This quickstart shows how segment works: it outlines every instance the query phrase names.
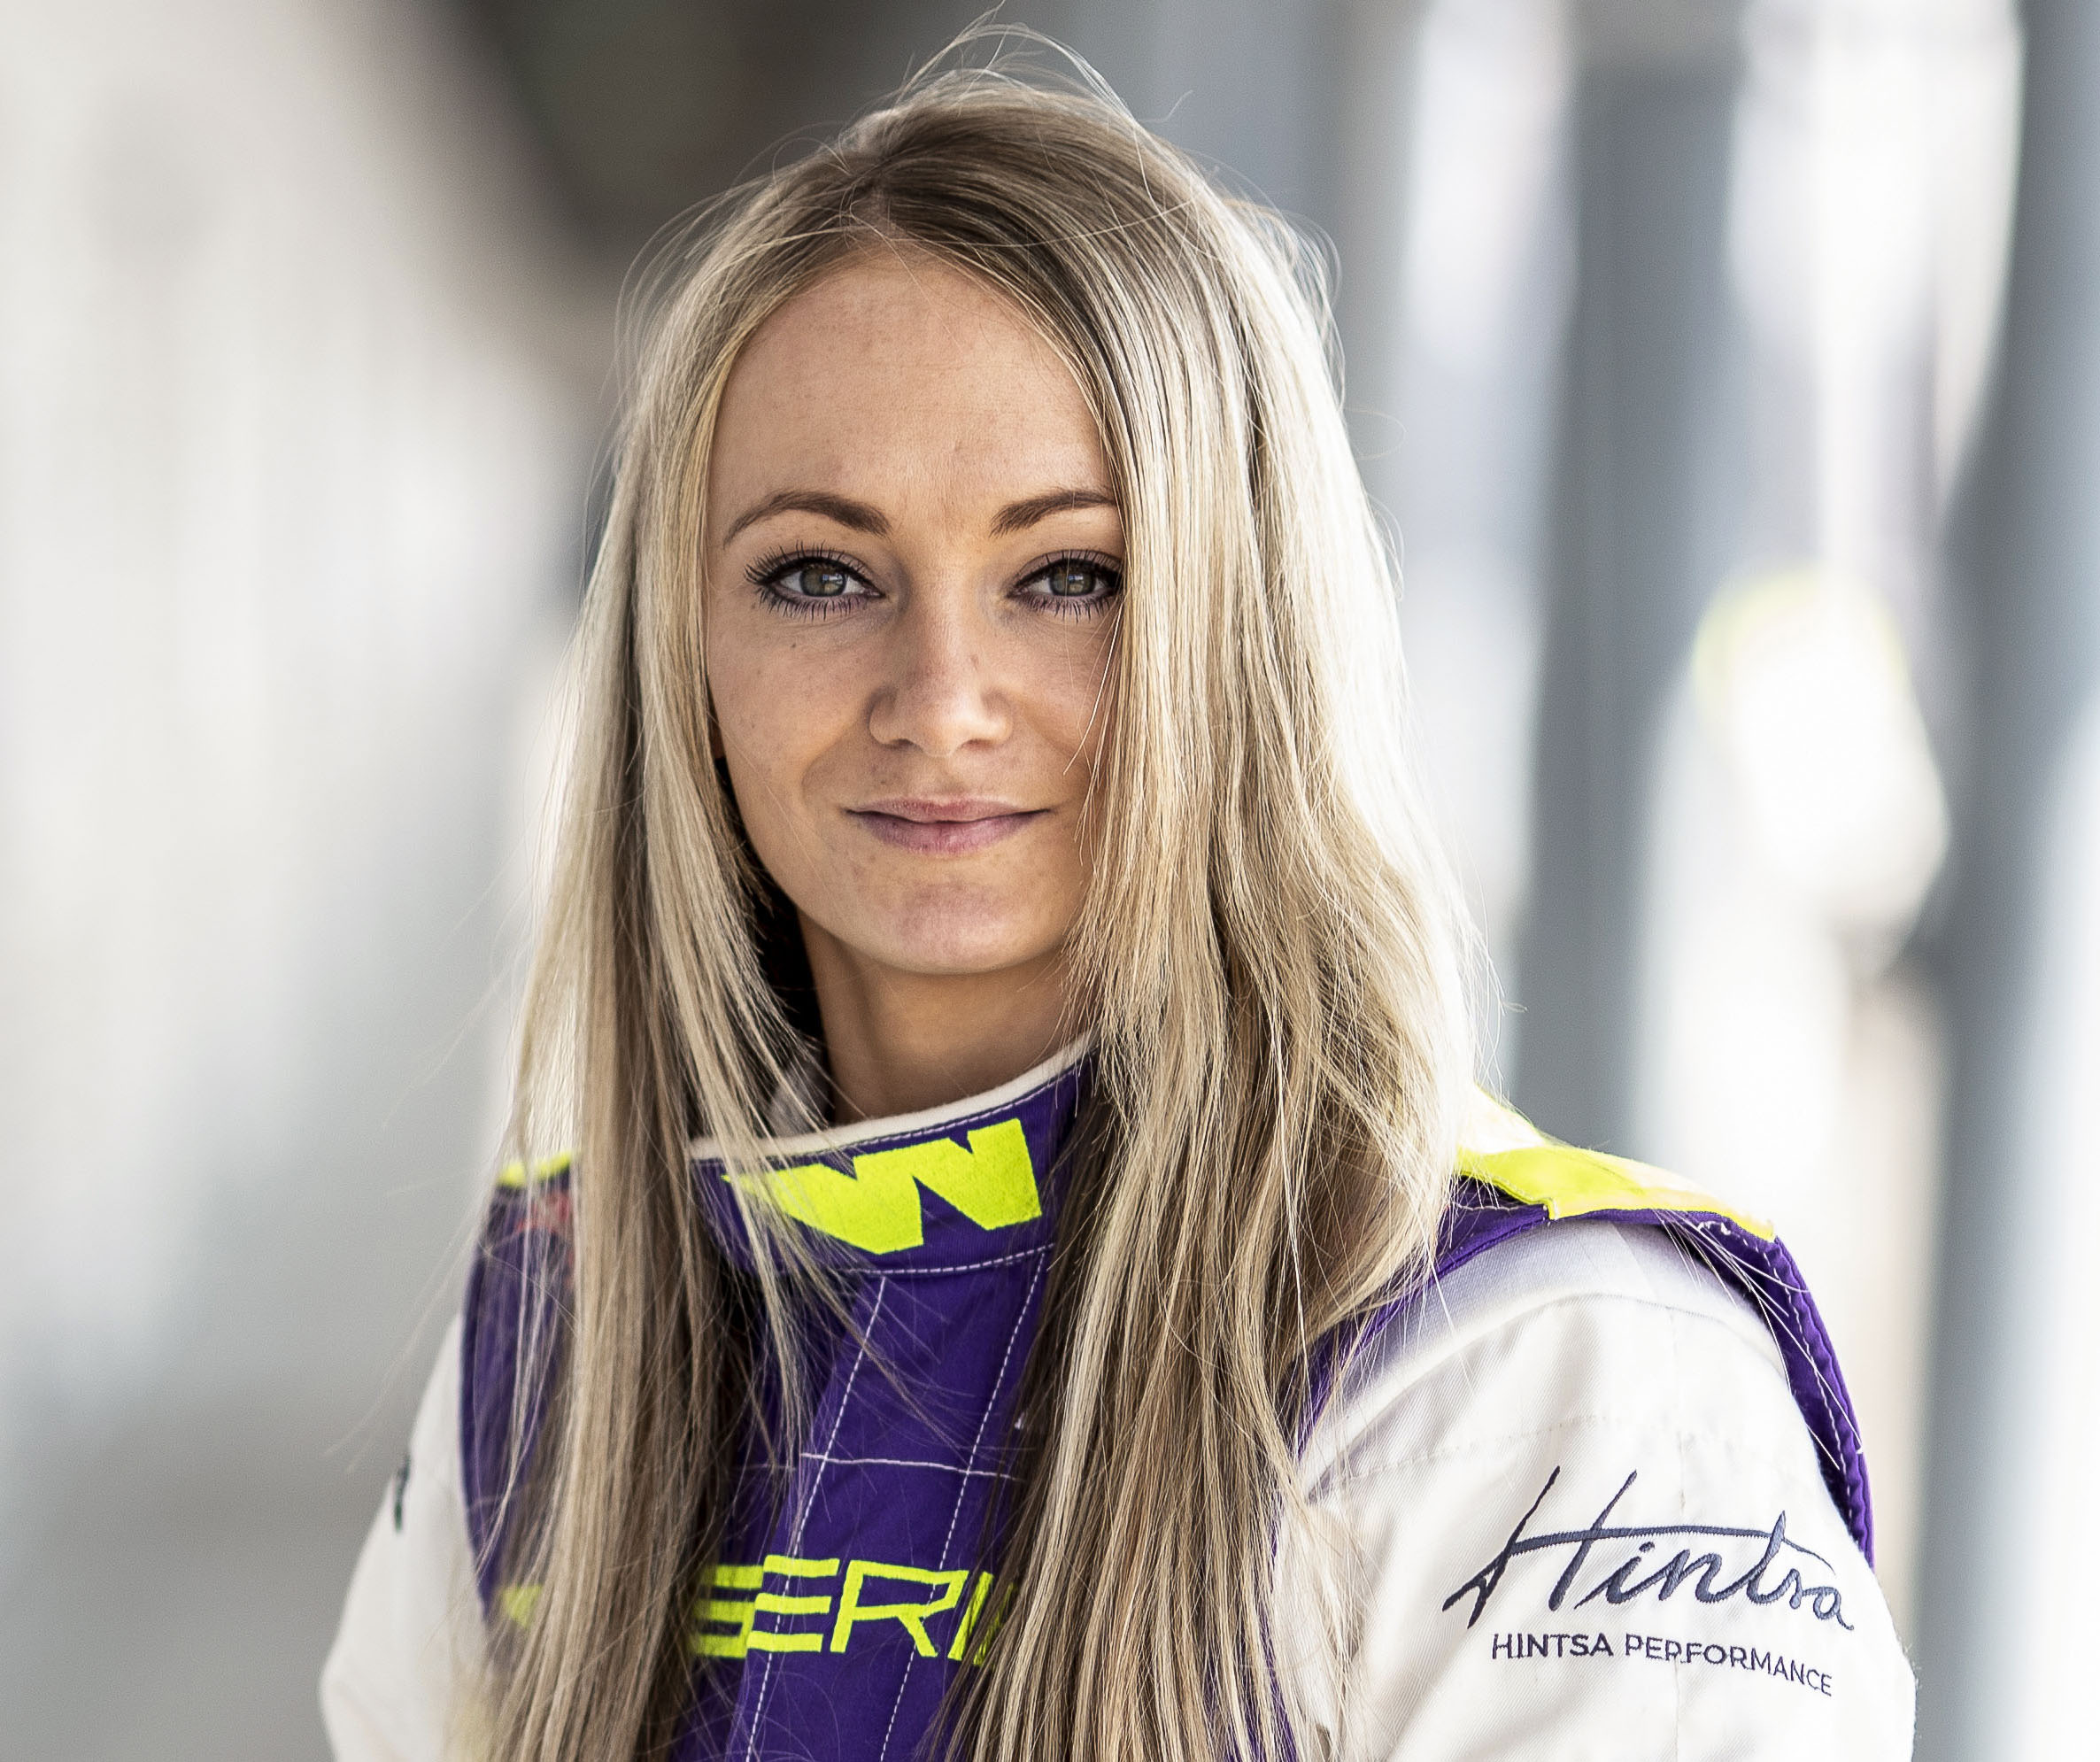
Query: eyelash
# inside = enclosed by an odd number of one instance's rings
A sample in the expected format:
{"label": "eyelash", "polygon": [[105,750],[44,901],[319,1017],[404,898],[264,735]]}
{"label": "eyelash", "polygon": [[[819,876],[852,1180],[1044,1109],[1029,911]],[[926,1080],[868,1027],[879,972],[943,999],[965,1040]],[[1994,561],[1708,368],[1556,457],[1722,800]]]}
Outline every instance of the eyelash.
{"label": "eyelash", "polygon": [[836,568],[867,587],[866,576],[846,558],[836,553],[819,549],[799,548],[774,553],[752,563],[745,575],[765,605],[792,617],[822,618],[837,614],[831,604],[822,600],[790,596],[780,590],[780,581],[799,568],[820,564]]}
{"label": "eyelash", "polygon": [[[846,575],[864,588],[872,587],[863,571],[844,554],[821,548],[799,547],[772,553],[753,562],[746,570],[747,578],[767,606],[790,616],[821,619],[838,615],[842,604],[867,598],[864,594],[841,595],[829,601],[785,594],[778,583],[798,568],[814,565],[827,566]],[[1062,568],[1077,565],[1097,572],[1107,583],[1105,591],[1085,599],[1046,594],[1035,596],[1054,616],[1074,618],[1093,615],[1118,598],[1123,591],[1123,571],[1113,560],[1095,552],[1072,551],[1054,554],[1034,564],[1016,586],[1025,587]]]}

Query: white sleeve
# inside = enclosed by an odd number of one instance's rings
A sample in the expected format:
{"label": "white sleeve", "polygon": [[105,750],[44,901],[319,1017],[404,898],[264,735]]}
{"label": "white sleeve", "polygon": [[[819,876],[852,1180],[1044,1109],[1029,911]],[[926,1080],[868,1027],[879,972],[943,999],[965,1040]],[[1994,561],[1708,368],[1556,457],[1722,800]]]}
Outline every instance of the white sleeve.
{"label": "white sleeve", "polygon": [[1415,1304],[1346,1378],[1309,1441],[1302,1464],[1314,1526],[1279,1561],[1279,1640],[1329,1752],[1346,1762],[1511,1762],[1666,1758],[1677,1762],[1900,1762],[1911,1754],[1913,1680],[1873,1575],[1835,1511],[1770,1335],[1748,1302],[1656,1230],[1588,1220],[1555,1225],[1489,1251]]}
{"label": "white sleeve", "polygon": [[355,1568],[341,1622],[320,1683],[323,1720],[336,1762],[438,1762],[457,1749],[452,1742],[479,1681],[483,1643],[481,1614],[466,1524],[459,1463],[459,1323],[455,1319],[444,1340],[415,1419],[407,1459],[386,1495]]}

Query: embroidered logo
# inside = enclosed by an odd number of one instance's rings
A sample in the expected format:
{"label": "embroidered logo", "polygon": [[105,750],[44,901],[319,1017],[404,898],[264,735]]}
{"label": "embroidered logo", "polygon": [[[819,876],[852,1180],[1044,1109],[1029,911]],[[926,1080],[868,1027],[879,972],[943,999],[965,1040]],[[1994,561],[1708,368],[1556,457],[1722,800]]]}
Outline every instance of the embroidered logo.
{"label": "embroidered logo", "polygon": [[[1470,1596],[1469,1628],[1478,1622],[1514,1562],[1534,1554],[1564,1557],[1562,1570],[1545,1602],[1556,1613],[1578,1591],[1570,1607],[1579,1611],[1601,1597],[1610,1606],[1624,1605],[1652,1591],[1660,1604],[1687,1585],[1699,1604],[1721,1604],[1740,1596],[1755,1606],[1783,1603],[1789,1611],[1809,1610],[1817,1620],[1849,1629],[1830,1561],[1787,1536],[1784,1511],[1764,1528],[1687,1523],[1649,1525],[1611,1522],[1612,1514],[1638,1477],[1631,1472],[1594,1518],[1582,1528],[1527,1534],[1527,1529],[1561,1473],[1557,1466],[1495,1556],[1443,1601],[1445,1611]],[[1679,1538],[1695,1539],[1665,1557],[1660,1549]]]}
{"label": "embroidered logo", "polygon": [[944,1138],[853,1156],[853,1174],[823,1163],[752,1173],[725,1173],[722,1178],[772,1203],[791,1217],[866,1252],[883,1255],[918,1247],[924,1241],[920,1186],[933,1192],[979,1228],[991,1232],[1041,1217],[1040,1195],[1024,1129],[1016,1117],[968,1132],[968,1147]]}

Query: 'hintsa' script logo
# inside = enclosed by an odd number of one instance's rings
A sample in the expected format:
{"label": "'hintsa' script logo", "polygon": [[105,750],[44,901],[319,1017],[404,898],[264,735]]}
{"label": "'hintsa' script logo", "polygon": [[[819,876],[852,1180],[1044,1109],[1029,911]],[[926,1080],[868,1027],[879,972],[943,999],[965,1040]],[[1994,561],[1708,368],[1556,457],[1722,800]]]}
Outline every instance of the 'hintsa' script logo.
{"label": "'hintsa' script logo", "polygon": [[[1469,1596],[1474,1600],[1466,1626],[1474,1627],[1515,1561],[1533,1555],[1565,1556],[1562,1570],[1546,1602],[1549,1611],[1559,1611],[1579,1586],[1587,1585],[1570,1607],[1579,1609],[1600,1597],[1612,1606],[1625,1604],[1652,1590],[1661,1603],[1688,1584],[1700,1604],[1719,1604],[1739,1596],[1756,1605],[1783,1604],[1791,1611],[1809,1610],[1816,1619],[1849,1630],[1831,1562],[1787,1536],[1784,1511],[1764,1528],[1696,1524],[1639,1525],[1610,1522],[1613,1513],[1638,1477],[1632,1472],[1589,1524],[1578,1529],[1526,1534],[1533,1519],[1560,1475],[1557,1466],[1495,1557],[1443,1602],[1446,1611]],[[1659,1549],[1671,1540],[1697,1538],[1658,1563]]]}

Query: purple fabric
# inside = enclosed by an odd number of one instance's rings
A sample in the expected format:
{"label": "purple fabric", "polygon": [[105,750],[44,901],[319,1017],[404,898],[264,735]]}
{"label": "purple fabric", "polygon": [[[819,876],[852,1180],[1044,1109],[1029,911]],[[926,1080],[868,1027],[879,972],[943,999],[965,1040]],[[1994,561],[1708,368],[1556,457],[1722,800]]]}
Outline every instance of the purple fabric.
{"label": "purple fabric", "polygon": [[[822,1385],[809,1441],[783,1490],[750,1468],[735,1500],[728,1544],[692,1624],[696,1692],[675,1759],[858,1758],[891,1762],[924,1754],[946,1689],[999,1616],[998,1525],[1017,1394],[1038,1322],[1054,1233],[1056,1170],[1085,1085],[1084,1067],[1066,1070],[1021,1098],[911,1134],[853,1142],[853,1155],[946,1138],[1017,1117],[1025,1131],[1045,1210],[1038,1219],[986,1231],[922,1188],[922,1245],[878,1255],[812,1238],[845,1275],[853,1325],[829,1325],[814,1344]],[[519,1391],[519,1317],[529,1306],[565,1303],[566,1174],[537,1191],[498,1190],[467,1294],[462,1357],[462,1463],[469,1534],[477,1550],[483,1606],[492,1606],[499,1576],[495,1542],[512,1424],[522,1422],[529,1453],[542,1403],[539,1390]],[[1749,1295],[1772,1328],[1840,1510],[1864,1549],[1871,1547],[1871,1516],[1857,1429],[1826,1333],[1787,1252],[1718,1217],[1644,1212],[1612,1215],[1668,1230]],[[1440,1276],[1547,1220],[1545,1212],[1467,1179],[1454,1196],[1437,1264]],[[733,1260],[749,1254],[718,1165],[700,1163],[695,1171],[714,1228]],[[1366,1321],[1351,1345],[1360,1350],[1408,1306],[1403,1293]]]}
{"label": "purple fabric", "polygon": [[[1015,1101],[949,1120],[919,1134],[856,1140],[855,1155],[940,1138],[966,1142],[969,1131],[1017,1117],[1025,1132],[1046,1215],[987,1232],[923,1188],[921,1246],[877,1256],[813,1237],[819,1252],[847,1271],[853,1325],[816,1344],[830,1363],[807,1445],[777,1501],[754,1467],[738,1495],[722,1564],[750,1582],[717,1583],[702,1596],[719,1619],[697,1620],[694,1632],[730,1646],[747,1621],[752,1640],[745,1656],[697,1658],[694,1714],[675,1752],[678,1762],[719,1758],[909,1758],[920,1752],[953,1675],[968,1666],[965,1622],[981,1641],[1000,1610],[1000,1588],[985,1573],[996,1557],[994,1495],[1002,1484],[1016,1395],[1037,1326],[1054,1234],[1054,1171],[1084,1089],[1085,1071],[1069,1069]],[[491,1212],[487,1243],[470,1287],[462,1360],[462,1458],[470,1534],[477,1549],[490,1552],[517,1374],[513,1312],[538,1262],[521,1193],[501,1191]],[[733,1260],[749,1259],[740,1224],[716,1164],[699,1163],[695,1176],[721,1240]],[[492,1564],[481,1575],[485,1606],[493,1596],[498,1573]]]}
{"label": "purple fabric", "polygon": [[528,1326],[547,1330],[547,1349],[557,1356],[563,1341],[559,1322],[567,1305],[569,1179],[566,1171],[533,1190],[498,1187],[485,1220],[479,1250],[470,1271],[462,1314],[460,1410],[462,1482],[468,1534],[475,1551],[477,1584],[484,1611],[495,1602],[501,1564],[498,1542],[513,1428],[521,1434],[521,1460],[529,1458],[543,1415],[548,1384],[544,1379],[521,1388]]}

